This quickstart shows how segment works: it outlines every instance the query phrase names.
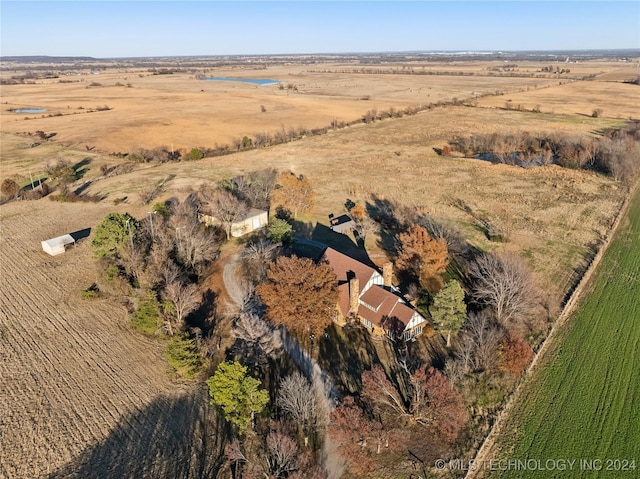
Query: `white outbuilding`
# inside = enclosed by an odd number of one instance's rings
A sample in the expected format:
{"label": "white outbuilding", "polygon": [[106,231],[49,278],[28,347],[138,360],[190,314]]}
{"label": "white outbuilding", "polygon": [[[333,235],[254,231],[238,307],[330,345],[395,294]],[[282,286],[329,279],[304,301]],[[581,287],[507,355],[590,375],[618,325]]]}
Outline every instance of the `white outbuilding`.
{"label": "white outbuilding", "polygon": [[75,244],[75,240],[70,234],[66,234],[61,236],[46,240],[41,242],[42,247],[43,251],[53,256],[64,253],[67,245]]}

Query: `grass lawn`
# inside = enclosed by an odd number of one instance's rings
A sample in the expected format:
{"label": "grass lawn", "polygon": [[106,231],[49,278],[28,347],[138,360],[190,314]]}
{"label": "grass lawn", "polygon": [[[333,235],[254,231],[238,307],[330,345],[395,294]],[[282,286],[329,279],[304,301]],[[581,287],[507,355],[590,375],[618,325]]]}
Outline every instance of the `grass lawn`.
{"label": "grass lawn", "polygon": [[[605,255],[584,302],[555,338],[542,367],[528,380],[519,403],[511,412],[497,441],[497,452],[490,459],[539,460],[538,470],[515,470],[491,472],[488,477],[515,478],[640,478],[640,192],[635,195],[627,220],[623,223]],[[570,469],[568,463],[566,470],[548,470],[555,464],[546,460],[577,460]],[[581,460],[594,461],[587,466]]]}

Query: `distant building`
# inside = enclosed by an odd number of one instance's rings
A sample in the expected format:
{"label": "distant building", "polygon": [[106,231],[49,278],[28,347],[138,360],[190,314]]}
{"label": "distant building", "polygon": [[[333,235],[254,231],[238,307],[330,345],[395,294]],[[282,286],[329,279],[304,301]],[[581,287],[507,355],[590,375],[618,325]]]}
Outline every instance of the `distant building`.
{"label": "distant building", "polygon": [[339,301],[337,305],[335,321],[341,325],[345,325],[349,317],[356,318],[369,329],[372,335],[379,338],[387,337],[393,340],[401,338],[407,341],[412,339],[421,334],[425,326],[429,324],[428,320],[415,310],[398,294],[394,290],[391,284],[393,272],[392,263],[384,264],[382,275],[373,268],[362,263],[331,248],[327,248],[319,261],[325,261],[331,266],[338,278]]}
{"label": "distant building", "polygon": [[[231,234],[234,237],[240,237],[244,235],[260,229],[268,225],[268,211],[251,208],[242,216],[232,223]],[[219,226],[221,223],[211,212],[204,212],[199,214],[200,221],[210,226]]]}

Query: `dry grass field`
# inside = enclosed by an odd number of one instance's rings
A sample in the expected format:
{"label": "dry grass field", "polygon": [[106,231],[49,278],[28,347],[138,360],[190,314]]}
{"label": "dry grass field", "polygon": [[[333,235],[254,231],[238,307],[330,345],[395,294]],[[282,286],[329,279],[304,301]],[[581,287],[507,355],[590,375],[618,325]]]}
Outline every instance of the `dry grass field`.
{"label": "dry grass field", "polygon": [[[557,301],[575,280],[586,257],[610,226],[627,192],[618,183],[600,174],[551,166],[527,169],[469,159],[441,158],[433,151],[457,135],[500,132],[564,132],[572,136],[595,135],[603,129],[623,124],[618,118],[640,117],[640,103],[618,98],[629,85],[578,81],[559,86],[557,79],[315,73],[316,66],[285,66],[258,70],[206,72],[218,75],[272,78],[297,85],[299,92],[239,84],[198,81],[192,74],[152,75],[141,70],[101,71],[99,75],[78,76],[79,84],[38,79],[34,85],[2,85],[0,176],[16,178],[23,186],[44,173],[44,163],[66,158],[73,164],[84,161],[86,172],[74,186],[104,198],[100,203],[62,204],[45,199],[0,205],[0,409],[0,477],[88,477],[90,471],[103,471],[102,477],[125,477],[124,471],[135,471],[139,477],[187,477],[211,449],[193,451],[179,438],[194,437],[199,404],[189,386],[176,384],[168,378],[161,345],[128,330],[126,309],[110,301],[83,301],[80,293],[96,276],[88,239],[58,258],[41,252],[40,240],[98,224],[108,211],[127,211],[141,218],[149,209],[139,201],[140,188],[166,180],[161,199],[184,196],[188,189],[261,168],[287,169],[309,177],[317,192],[317,210],[306,219],[310,232],[331,213],[341,212],[346,199],[369,201],[374,197],[411,206],[457,228],[473,243],[484,250],[503,249],[520,252],[535,269],[540,285]],[[499,88],[534,104],[529,98],[558,90],[577,105],[542,113],[475,107],[440,107],[414,115],[359,125],[273,147],[188,162],[136,165],[131,173],[99,179],[101,166],[127,162],[106,153],[172,144],[176,147],[213,146],[244,134],[292,126],[326,126],[334,119],[353,120],[373,108],[401,107],[489,93]],[[488,242],[478,222],[461,205],[506,230],[509,242]],[[28,147],[33,138],[15,133],[38,130],[59,134],[38,147]],[[53,116],[14,114],[8,108],[43,107]],[[618,64],[600,62],[589,71],[616,73]],[[370,256],[382,264],[383,248],[371,241]],[[588,90],[603,105],[592,106],[585,96]],[[88,113],[88,109],[107,104],[113,110]],[[588,116],[598,106],[605,111],[599,119]],[[87,87],[94,80],[104,86]],[[166,434],[167,447],[158,441]],[[176,464],[187,469],[176,473]],[[117,207],[113,200],[125,198]],[[113,85],[130,82],[132,87]]]}
{"label": "dry grass field", "polygon": [[591,116],[595,109],[600,110],[599,115],[611,118],[630,119],[640,119],[640,86],[616,81],[581,81],[572,83],[552,86],[534,91],[511,93],[501,96],[497,96],[483,98],[478,101],[479,106],[532,110],[537,109],[544,112],[570,115]]}
{"label": "dry grass field", "polygon": [[[57,132],[60,143],[81,148],[89,146],[105,152],[132,151],[140,147],[150,148],[173,145],[177,148],[208,147],[230,143],[246,135],[303,127],[310,129],[328,126],[333,122],[357,120],[369,110],[383,111],[446,101],[469,99],[486,94],[526,92],[567,81],[571,74],[560,80],[548,74],[543,78],[385,74],[335,73],[363,68],[373,71],[385,69],[402,72],[403,66],[322,64],[273,66],[265,69],[208,69],[164,75],[154,75],[145,69],[133,68],[96,69],[94,75],[86,71],[79,75],[37,80],[23,85],[3,85],[0,113],[1,131],[14,132],[36,131]],[[488,68],[501,66],[503,62],[454,62],[446,63],[407,65],[404,71],[411,68],[416,72],[454,72],[486,75]],[[613,62],[585,62],[568,65],[581,74],[614,74],[630,66]],[[274,79],[295,89],[228,82],[203,81],[196,78],[196,73],[212,76]],[[604,108],[606,116],[627,118],[632,104],[615,113],[610,106]],[[541,68],[543,62],[523,66],[521,74],[530,74]],[[8,110],[22,108],[47,109],[44,113],[14,113]],[[504,106],[505,96],[499,96],[498,106]],[[112,109],[106,111],[95,111],[104,105]],[[14,73],[5,71],[4,78]]]}

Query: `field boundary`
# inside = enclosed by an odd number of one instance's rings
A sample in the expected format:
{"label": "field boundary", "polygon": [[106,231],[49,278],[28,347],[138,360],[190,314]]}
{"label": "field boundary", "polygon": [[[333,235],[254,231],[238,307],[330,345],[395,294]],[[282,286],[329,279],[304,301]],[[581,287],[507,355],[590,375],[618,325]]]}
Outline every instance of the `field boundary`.
{"label": "field boundary", "polygon": [[[578,305],[593,275],[616,233],[623,218],[627,216],[631,204],[639,190],[640,182],[636,182],[620,207],[615,220],[598,251],[591,261],[582,277],[571,293],[562,310],[540,348],[536,353],[534,357],[505,406],[497,415],[493,425],[474,458],[475,463],[481,463],[489,459],[488,454],[494,450],[495,443],[506,417],[517,402],[521,395],[527,378],[529,378],[540,361],[545,357],[555,338],[560,327],[566,324]],[[484,469],[480,467],[475,469],[470,468],[465,476],[465,479],[475,479],[484,477],[478,473]]]}

